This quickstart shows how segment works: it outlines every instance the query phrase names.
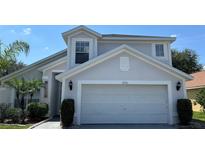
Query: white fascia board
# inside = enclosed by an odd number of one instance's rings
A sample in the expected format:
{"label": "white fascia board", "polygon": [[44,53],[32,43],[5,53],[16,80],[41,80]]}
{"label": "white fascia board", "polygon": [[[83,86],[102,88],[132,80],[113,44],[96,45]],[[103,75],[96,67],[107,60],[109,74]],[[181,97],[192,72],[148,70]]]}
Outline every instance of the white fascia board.
{"label": "white fascia board", "polygon": [[[65,76],[69,75],[69,76],[73,73],[77,74],[78,73],[91,67],[98,64],[99,63],[100,63],[116,55],[117,55],[123,51],[122,49],[121,51],[123,45],[121,46],[116,48],[111,51],[101,55],[97,57],[82,64],[77,66],[72,69],[65,72],[56,76],[56,79],[60,81],[61,81],[61,79]],[[117,51],[119,52],[116,52]]]}
{"label": "white fascia board", "polygon": [[[63,79],[66,79],[87,69],[96,65],[119,54],[124,51],[130,54],[135,56],[137,58],[141,59],[146,62],[163,70],[181,79],[185,78],[186,79],[191,80],[192,78],[193,77],[189,75],[176,69],[155,59],[151,57],[146,55],[141,52],[126,45],[121,45],[121,46],[116,48],[89,61],[76,67],[61,74],[56,76],[56,79],[60,81]],[[172,72],[168,71],[170,70],[174,72]]]}
{"label": "white fascia board", "polygon": [[62,34],[63,37],[66,42],[66,40],[67,36],[73,33],[80,31],[82,31],[82,30],[90,33],[94,35],[94,36],[101,37],[103,36],[99,33],[85,26],[79,26],[63,33]]}
{"label": "white fascia board", "polygon": [[149,37],[151,38],[147,37],[103,37],[102,40],[130,40],[128,41],[132,40],[147,41],[169,41],[173,42],[177,39],[173,37],[167,38],[159,38],[161,37],[157,38],[155,38]]}
{"label": "white fascia board", "polygon": [[38,69],[39,71],[43,71],[42,72],[52,68],[56,66],[66,62],[67,60],[67,56],[64,57],[50,63],[39,68]]}

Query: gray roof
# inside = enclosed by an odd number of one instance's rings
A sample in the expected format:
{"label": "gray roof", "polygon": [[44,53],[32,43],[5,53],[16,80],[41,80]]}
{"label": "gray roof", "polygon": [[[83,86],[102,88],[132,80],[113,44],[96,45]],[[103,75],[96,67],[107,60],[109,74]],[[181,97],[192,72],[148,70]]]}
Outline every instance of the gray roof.
{"label": "gray roof", "polygon": [[175,37],[171,37],[159,36],[152,36],[138,35],[134,35],[120,34],[103,34],[102,37],[129,37],[134,38],[132,37],[145,38],[173,38]]}
{"label": "gray roof", "polygon": [[65,49],[63,50],[58,52],[52,55],[40,60],[25,67],[19,70],[9,74],[0,78],[0,81],[8,80],[15,76],[17,76],[32,69],[35,69],[47,64],[51,62],[66,56],[67,54],[67,50]]}
{"label": "gray roof", "polygon": [[151,36],[139,35],[135,35],[119,34],[103,34],[102,37],[103,40],[109,39],[110,40],[150,40],[165,41],[170,41],[172,42],[176,40],[176,37],[172,37],[158,36]]}
{"label": "gray roof", "polygon": [[88,32],[93,35],[97,37],[99,38],[97,39],[104,40],[143,40],[147,41],[151,40],[162,41],[170,41],[172,42],[176,40],[176,37],[172,37],[158,36],[153,36],[139,35],[135,35],[119,34],[101,34],[85,26],[81,26],[83,25],[79,26],[78,26],[70,30],[63,33],[62,34],[63,38],[67,45],[67,36],[74,32],[81,30]]}

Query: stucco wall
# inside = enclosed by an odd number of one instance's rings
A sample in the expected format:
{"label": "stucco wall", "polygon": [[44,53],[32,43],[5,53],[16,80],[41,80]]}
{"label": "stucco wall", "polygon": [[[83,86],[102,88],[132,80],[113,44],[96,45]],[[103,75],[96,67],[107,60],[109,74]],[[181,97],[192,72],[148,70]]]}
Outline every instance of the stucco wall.
{"label": "stucco wall", "polygon": [[93,37],[95,36],[88,34],[90,33],[84,32],[83,31],[79,33],[75,33],[73,34],[69,37],[68,38],[67,43],[68,41],[68,59],[69,63],[67,64],[68,68],[72,68],[78,65],[75,64],[75,39],[91,39],[89,40],[90,42],[90,46],[91,50],[89,54],[89,58],[91,59],[95,57],[97,54],[97,41],[96,37]]}
{"label": "stucco wall", "polygon": [[[26,80],[30,80],[34,79],[38,80],[42,80],[42,73],[39,71],[35,69],[32,70],[24,73],[25,74],[20,75],[17,77],[16,78],[20,79],[24,78]],[[34,94],[33,99],[40,99],[41,91],[37,92]]]}
{"label": "stucco wall", "polygon": [[[167,42],[149,42],[133,41],[123,41],[125,42],[121,41],[116,42],[112,41],[107,42],[109,41],[107,41],[105,42],[101,41],[103,42],[98,42],[98,55],[100,55],[111,50],[120,46],[121,45],[125,44],[145,54],[154,58],[157,58],[153,56],[153,50],[152,52],[153,48],[152,43],[164,43],[164,52],[168,53],[165,55],[169,56],[168,51],[169,53],[167,46]],[[171,63],[169,57],[166,58],[168,59],[157,59],[160,61],[164,63],[169,64]]]}
{"label": "stucco wall", "polygon": [[43,102],[48,103],[49,107],[50,107],[49,114],[51,115],[55,112],[54,107],[55,107],[57,106],[53,103],[56,103],[56,99],[57,95],[56,97],[57,92],[56,83],[53,81],[55,81],[55,77],[56,73],[61,73],[57,71],[65,70],[67,65],[67,62],[64,63],[60,64],[50,68],[45,71],[44,70],[43,76],[46,77],[47,77],[47,79],[43,79],[44,81],[48,81],[48,97],[46,98],[44,97],[44,93],[43,89],[41,95],[40,100]]}
{"label": "stucco wall", "polygon": [[[0,96],[0,102],[5,103],[9,103],[14,104],[16,98],[15,95],[15,90],[12,88],[8,88],[8,86],[1,88],[0,93],[1,93]],[[17,76],[16,78],[18,79],[22,79],[23,78],[26,80],[38,79],[41,80],[42,78],[42,73],[39,71],[35,69],[28,71],[22,74]],[[34,93],[33,99],[38,100],[39,100],[41,95],[41,91]]]}
{"label": "stucco wall", "polygon": [[[121,53],[121,54],[110,59],[89,69],[78,74],[66,80],[65,89],[65,97],[68,98],[73,98],[76,102],[77,98],[77,81],[80,80],[134,80],[155,81],[171,81],[173,98],[173,107],[174,113],[173,113],[175,121],[177,120],[176,103],[177,99],[187,97],[183,95],[185,94],[182,87],[179,91],[176,91],[176,83],[179,81],[183,82],[183,81],[153,66],[135,58],[126,53]],[[129,57],[130,63],[130,68],[128,72],[122,72],[120,69],[120,57],[124,57],[125,56]],[[73,89],[71,92],[68,88],[68,83],[71,79],[73,82]]]}
{"label": "stucco wall", "polygon": [[3,103],[10,104],[14,104],[14,98],[15,96],[14,89],[7,87],[1,87],[0,85],[0,104]]}

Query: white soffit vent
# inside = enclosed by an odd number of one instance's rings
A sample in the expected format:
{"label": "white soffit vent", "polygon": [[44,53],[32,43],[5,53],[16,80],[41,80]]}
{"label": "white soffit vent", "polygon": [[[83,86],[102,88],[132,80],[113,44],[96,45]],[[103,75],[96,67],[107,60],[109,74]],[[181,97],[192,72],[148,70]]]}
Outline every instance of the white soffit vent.
{"label": "white soffit vent", "polygon": [[123,71],[128,71],[130,67],[129,57],[120,57],[120,70]]}

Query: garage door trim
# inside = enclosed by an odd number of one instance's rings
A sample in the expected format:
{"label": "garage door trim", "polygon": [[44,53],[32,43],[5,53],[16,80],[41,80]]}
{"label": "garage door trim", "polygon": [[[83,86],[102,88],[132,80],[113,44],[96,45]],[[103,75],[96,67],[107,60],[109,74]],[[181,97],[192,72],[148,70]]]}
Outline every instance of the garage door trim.
{"label": "garage door trim", "polygon": [[130,85],[166,85],[168,90],[168,106],[169,124],[173,124],[173,111],[172,100],[172,96],[171,81],[146,81],[128,80],[80,80],[79,82],[78,80],[77,95],[77,107],[76,112],[77,120],[77,124],[80,125],[81,123],[80,119],[81,119],[81,102],[82,85],[97,84],[106,84],[113,85],[111,84],[123,85],[123,84]]}

